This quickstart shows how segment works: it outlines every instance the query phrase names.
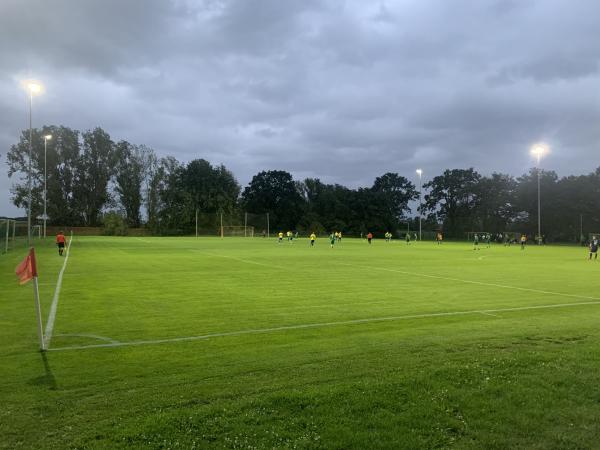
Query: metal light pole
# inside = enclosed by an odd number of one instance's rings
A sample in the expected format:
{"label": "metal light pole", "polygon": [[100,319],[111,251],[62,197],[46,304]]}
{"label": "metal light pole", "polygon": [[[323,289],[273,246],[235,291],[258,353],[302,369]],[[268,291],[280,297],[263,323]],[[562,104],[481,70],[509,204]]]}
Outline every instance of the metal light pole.
{"label": "metal light pole", "polygon": [[546,152],[546,148],[540,145],[537,145],[531,150],[532,154],[536,157],[537,161],[536,167],[537,175],[537,187],[538,219],[538,223],[537,242],[539,246],[542,240],[541,235],[541,200],[540,177],[540,168],[541,158],[544,154]]}
{"label": "metal light pole", "polygon": [[416,172],[418,174],[419,178],[419,241],[423,240],[422,239],[422,217],[421,213],[422,203],[422,169],[417,169]]}
{"label": "metal light pole", "polygon": [[43,212],[44,220],[44,231],[43,235],[45,239],[47,236],[46,230],[47,228],[47,141],[52,139],[52,135],[45,135],[44,138],[44,214]]}
{"label": "metal light pole", "polygon": [[32,161],[33,157],[32,138],[32,102],[33,94],[41,91],[41,85],[31,82],[27,84],[27,86],[29,93],[29,150],[28,173],[28,212],[27,216],[28,220],[27,233],[27,242],[28,248],[31,244],[31,221],[32,199]]}

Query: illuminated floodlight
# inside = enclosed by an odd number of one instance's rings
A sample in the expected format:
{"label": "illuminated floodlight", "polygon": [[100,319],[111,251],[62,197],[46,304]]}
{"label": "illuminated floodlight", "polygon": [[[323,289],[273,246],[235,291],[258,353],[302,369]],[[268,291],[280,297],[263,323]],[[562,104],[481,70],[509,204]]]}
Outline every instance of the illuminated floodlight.
{"label": "illuminated floodlight", "polygon": [[536,157],[539,166],[539,163],[542,157],[547,154],[549,150],[547,146],[542,144],[535,144],[531,149],[530,153],[531,152],[532,156]]}

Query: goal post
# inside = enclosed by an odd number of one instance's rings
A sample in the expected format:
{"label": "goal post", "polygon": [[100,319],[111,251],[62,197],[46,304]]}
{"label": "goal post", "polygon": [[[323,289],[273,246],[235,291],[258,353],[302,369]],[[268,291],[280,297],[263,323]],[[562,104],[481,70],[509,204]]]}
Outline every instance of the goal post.
{"label": "goal post", "polygon": [[220,230],[220,237],[254,237],[254,226],[246,226],[240,225],[242,226],[222,226]]}
{"label": "goal post", "polygon": [[4,219],[0,219],[0,253],[5,253],[16,247],[17,240],[26,238],[27,234],[27,223],[23,221],[19,221],[15,219],[6,218]]}
{"label": "goal post", "polygon": [[42,225],[32,225],[31,232],[32,237],[36,237],[39,239],[43,238],[42,237]]}

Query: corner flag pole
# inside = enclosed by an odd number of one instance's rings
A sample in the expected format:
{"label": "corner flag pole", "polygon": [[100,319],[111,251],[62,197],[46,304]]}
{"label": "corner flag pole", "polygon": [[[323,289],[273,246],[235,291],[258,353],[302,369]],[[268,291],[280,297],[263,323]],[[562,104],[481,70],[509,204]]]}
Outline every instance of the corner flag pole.
{"label": "corner flag pole", "polygon": [[38,336],[40,344],[40,350],[45,352],[46,348],[43,336],[43,327],[41,313],[41,307],[39,298],[39,294],[38,277],[36,260],[35,255],[35,251],[33,247],[30,248],[31,267],[31,271],[33,283],[34,298],[36,315]]}
{"label": "corner flag pole", "polygon": [[40,345],[40,350],[45,352],[46,348],[44,341],[41,312],[41,308],[39,298],[38,278],[36,261],[35,256],[35,251],[33,247],[31,247],[27,255],[23,261],[19,263],[15,270],[15,273],[21,285],[25,284],[33,279],[34,298],[36,314],[38,334]]}

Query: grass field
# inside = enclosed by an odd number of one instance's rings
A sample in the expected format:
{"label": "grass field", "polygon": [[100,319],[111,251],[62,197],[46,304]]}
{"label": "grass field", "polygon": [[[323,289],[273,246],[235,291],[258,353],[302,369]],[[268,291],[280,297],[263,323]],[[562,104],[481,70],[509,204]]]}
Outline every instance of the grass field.
{"label": "grass field", "polygon": [[[278,245],[274,240],[233,238],[138,238],[74,237],[64,276],[49,350],[42,355],[37,349],[31,285],[18,286],[13,270],[26,251],[14,251],[0,257],[0,448],[397,448],[574,448],[598,448],[600,407],[600,262],[587,262],[585,249],[570,247],[527,248],[495,246],[475,251],[468,244],[373,242],[346,239],[332,250],[323,238],[311,249],[306,240]],[[50,243],[38,246],[43,314],[47,319],[62,261]]]}

